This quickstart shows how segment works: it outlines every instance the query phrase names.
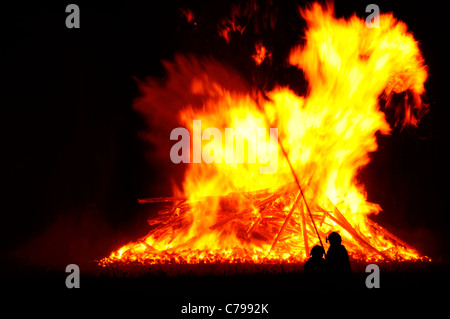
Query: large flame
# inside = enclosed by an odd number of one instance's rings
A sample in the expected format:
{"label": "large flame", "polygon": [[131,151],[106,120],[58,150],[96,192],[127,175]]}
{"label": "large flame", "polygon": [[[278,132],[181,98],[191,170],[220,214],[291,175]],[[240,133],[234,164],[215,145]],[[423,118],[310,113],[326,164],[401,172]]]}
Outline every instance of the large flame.
{"label": "large flame", "polygon": [[[395,107],[399,126],[416,125],[423,107],[420,97],[424,92],[427,71],[417,43],[405,24],[389,14],[380,15],[379,28],[367,28],[364,20],[354,16],[348,20],[335,18],[332,8],[315,4],[299,11],[307,23],[304,45],[295,46],[290,52],[289,63],[302,70],[309,84],[306,96],[299,96],[287,87],[278,87],[268,92],[244,92],[224,86],[207,72],[212,68],[202,67],[189,69],[187,59],[178,58],[179,68],[188,68],[190,78],[184,78],[184,85],[196,99],[199,108],[187,102],[178,113],[180,122],[191,132],[191,145],[199,132],[205,134],[206,128],[217,128],[222,134],[222,140],[205,140],[198,146],[214,163],[193,163],[196,151],[191,148],[190,163],[187,168],[183,185],[183,193],[167,212],[170,216],[147,236],[122,247],[101,261],[102,266],[116,261],[156,263],[169,261],[194,263],[205,261],[215,262],[252,261],[300,261],[307,257],[310,248],[319,242],[317,232],[323,240],[330,231],[339,231],[350,254],[355,258],[372,259],[416,259],[420,257],[416,251],[369,219],[369,215],[378,213],[381,209],[379,205],[368,202],[364,186],[358,183],[356,177],[360,169],[370,162],[369,153],[377,150],[376,133],[389,134],[391,129],[380,106]],[[235,154],[224,141],[226,128],[240,129],[246,140],[244,154]],[[147,90],[158,90],[164,97],[174,93],[168,85],[156,87],[149,83]],[[269,174],[261,174],[261,167],[267,167],[269,160],[275,158],[276,172]],[[406,101],[401,105],[390,105],[393,94],[403,94]],[[304,194],[302,198],[285,154],[289,158]],[[277,128],[279,141],[269,134],[269,128]],[[150,107],[144,103],[139,103],[140,110]],[[253,139],[258,130],[266,134]],[[257,159],[253,163],[248,160],[252,155]],[[240,155],[244,163],[236,161]]]}

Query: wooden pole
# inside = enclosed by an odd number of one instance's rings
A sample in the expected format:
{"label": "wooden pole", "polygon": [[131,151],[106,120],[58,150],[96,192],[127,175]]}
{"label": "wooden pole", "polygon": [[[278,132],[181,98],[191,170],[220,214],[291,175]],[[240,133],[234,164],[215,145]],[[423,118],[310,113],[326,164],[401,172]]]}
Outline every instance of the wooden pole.
{"label": "wooden pole", "polygon": [[311,219],[314,229],[319,240],[320,244],[325,251],[325,248],[323,244],[320,236],[314,221],[311,211],[307,202],[301,186],[298,179],[294,169],[285,150],[281,141],[279,137],[278,138],[278,142],[287,161],[290,168],[292,174],[298,187],[304,203],[308,213]]}
{"label": "wooden pole", "polygon": [[137,202],[140,203],[155,203],[166,202],[181,201],[185,201],[189,198],[185,197],[158,197],[156,198],[141,198],[137,199]]}
{"label": "wooden pole", "polygon": [[284,230],[284,229],[291,217],[295,209],[297,203],[300,197],[300,192],[296,197],[296,198],[291,208],[289,213],[285,219],[283,224],[274,241],[269,251],[270,252],[272,251],[279,239]]}
{"label": "wooden pole", "polygon": [[[321,246],[325,249],[315,223],[305,196],[304,194],[296,173],[292,165],[287,153],[279,136],[278,134],[278,138],[277,140],[280,147],[284,156],[286,159],[297,186],[299,190],[304,202],[313,225],[314,229],[319,240]],[[258,107],[264,115],[265,117],[267,127],[270,128],[271,124],[269,119],[264,108],[260,105],[259,100],[257,95],[255,100]],[[261,95],[267,98],[264,93],[263,91]]]}

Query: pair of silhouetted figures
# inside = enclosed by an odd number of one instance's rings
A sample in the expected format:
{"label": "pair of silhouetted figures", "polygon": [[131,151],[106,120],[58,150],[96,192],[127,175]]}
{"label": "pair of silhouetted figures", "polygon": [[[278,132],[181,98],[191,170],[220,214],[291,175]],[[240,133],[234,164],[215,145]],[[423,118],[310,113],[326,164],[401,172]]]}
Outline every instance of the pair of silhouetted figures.
{"label": "pair of silhouetted figures", "polygon": [[326,255],[326,259],[323,258],[325,252],[323,247],[318,245],[314,246],[311,251],[311,256],[305,264],[304,266],[304,270],[311,283],[320,284],[318,285],[328,284],[346,287],[350,284],[351,278],[351,270],[349,258],[346,248],[341,243],[341,237],[337,232],[333,232],[328,236],[327,241],[331,244]]}

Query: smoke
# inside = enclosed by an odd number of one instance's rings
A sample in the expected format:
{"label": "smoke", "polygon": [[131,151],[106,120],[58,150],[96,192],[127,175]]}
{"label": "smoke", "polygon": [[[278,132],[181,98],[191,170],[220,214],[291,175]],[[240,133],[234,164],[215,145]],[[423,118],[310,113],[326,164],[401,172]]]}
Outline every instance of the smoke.
{"label": "smoke", "polygon": [[[174,55],[174,61],[162,61],[166,71],[165,79],[161,79],[150,77],[144,80],[137,80],[141,95],[135,100],[134,107],[143,117],[147,125],[147,130],[141,132],[141,136],[150,146],[147,155],[150,162],[168,169],[176,169],[170,161],[170,151],[172,144],[169,138],[172,130],[183,125],[179,115],[181,110],[189,108],[193,110],[200,110],[203,106],[205,98],[214,93],[217,87],[233,92],[248,92],[248,85],[242,77],[230,67],[211,58],[200,58],[193,56]],[[199,82],[204,86],[199,92]]]}
{"label": "smoke", "polygon": [[84,210],[81,214],[73,212],[58,215],[52,223],[29,241],[25,243],[12,253],[12,258],[25,265],[44,267],[56,267],[60,268],[71,263],[82,265],[88,264],[106,253],[118,243],[121,238],[106,221],[106,218],[94,208]]}

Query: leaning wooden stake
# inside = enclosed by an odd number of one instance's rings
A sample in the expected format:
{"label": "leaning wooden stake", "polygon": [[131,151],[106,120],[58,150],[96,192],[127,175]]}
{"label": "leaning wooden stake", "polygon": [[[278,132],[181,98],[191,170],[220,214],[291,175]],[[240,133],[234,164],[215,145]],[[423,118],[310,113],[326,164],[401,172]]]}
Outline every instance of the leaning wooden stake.
{"label": "leaning wooden stake", "polygon": [[300,209],[302,221],[302,230],[304,242],[305,250],[306,257],[309,257],[310,253],[308,241],[308,238],[306,226],[306,217],[304,213],[302,205],[300,205],[299,209]]}
{"label": "leaning wooden stake", "polygon": [[285,219],[283,224],[275,239],[272,244],[271,248],[270,248],[269,252],[271,252],[277,243],[280,237],[283,232],[286,225],[289,221],[294,211],[298,201],[300,197],[300,192],[299,192],[291,208],[289,213]]}
{"label": "leaning wooden stake", "polygon": [[187,200],[187,197],[158,197],[154,198],[141,198],[137,199],[137,202],[140,203],[155,203],[166,202],[183,201]]}
{"label": "leaning wooden stake", "polygon": [[[279,135],[277,133],[277,139],[278,143],[287,162],[291,172],[293,176],[297,186],[303,199],[305,206],[306,207],[315,231],[318,238],[321,246],[325,249],[318,231],[316,226],[304,193],[299,181],[296,173],[294,169],[287,153],[284,147]],[[268,128],[271,127],[271,124],[268,116],[265,109],[260,104],[258,99],[256,99],[256,103],[258,107],[264,115],[265,116],[266,124]],[[265,92],[262,92],[263,96],[267,98],[264,93]]]}

